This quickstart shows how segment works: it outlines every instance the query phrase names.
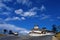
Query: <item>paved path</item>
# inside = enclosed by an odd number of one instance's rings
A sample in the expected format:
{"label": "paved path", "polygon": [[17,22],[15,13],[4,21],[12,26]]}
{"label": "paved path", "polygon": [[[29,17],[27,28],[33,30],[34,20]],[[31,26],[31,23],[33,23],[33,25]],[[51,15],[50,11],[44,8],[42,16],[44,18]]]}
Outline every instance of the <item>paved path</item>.
{"label": "paved path", "polygon": [[1,37],[0,40],[57,40],[54,36],[53,39],[50,37],[48,36],[44,37],[46,36],[42,37],[26,37],[14,36],[4,36],[6,37]]}
{"label": "paved path", "polygon": [[8,36],[0,38],[0,40],[22,40],[22,38],[15,36]]}

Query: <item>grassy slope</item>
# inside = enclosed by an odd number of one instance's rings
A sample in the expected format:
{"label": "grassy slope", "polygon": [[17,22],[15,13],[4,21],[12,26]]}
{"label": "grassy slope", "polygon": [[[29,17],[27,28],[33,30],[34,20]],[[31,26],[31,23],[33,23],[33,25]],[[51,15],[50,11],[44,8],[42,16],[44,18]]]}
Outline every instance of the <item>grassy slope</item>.
{"label": "grassy slope", "polygon": [[2,34],[0,34],[0,36],[5,36]]}
{"label": "grassy slope", "polygon": [[55,35],[57,39],[58,38],[60,40],[60,32]]}
{"label": "grassy slope", "polygon": [[0,34],[0,37],[6,36],[8,36],[4,34]]}

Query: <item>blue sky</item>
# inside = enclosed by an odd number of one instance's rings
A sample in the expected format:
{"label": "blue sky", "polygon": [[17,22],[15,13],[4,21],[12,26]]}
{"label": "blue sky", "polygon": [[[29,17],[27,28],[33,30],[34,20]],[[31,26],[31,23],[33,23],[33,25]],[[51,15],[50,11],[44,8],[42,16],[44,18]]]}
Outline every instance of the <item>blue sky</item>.
{"label": "blue sky", "polygon": [[[22,32],[26,32],[28,31],[26,30],[30,30],[35,26],[33,25],[38,24],[40,28],[45,27],[50,30],[52,27],[51,27],[53,24],[60,25],[60,0],[0,0],[0,27],[1,25],[0,30],[1,28],[4,29],[4,28],[7,29],[5,28],[12,30],[12,29],[17,30],[19,28],[21,28],[17,31],[22,30]],[[4,26],[3,27],[3,25],[4,25]],[[7,26],[9,27],[6,27]],[[12,26],[12,27],[11,28],[11,26]],[[25,30],[26,31],[24,31],[24,30]]]}

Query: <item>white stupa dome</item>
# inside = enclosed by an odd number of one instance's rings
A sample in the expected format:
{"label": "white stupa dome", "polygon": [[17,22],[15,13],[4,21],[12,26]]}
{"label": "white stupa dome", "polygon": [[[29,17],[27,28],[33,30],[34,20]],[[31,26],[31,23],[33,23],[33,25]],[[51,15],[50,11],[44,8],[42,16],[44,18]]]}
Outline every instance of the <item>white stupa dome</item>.
{"label": "white stupa dome", "polygon": [[38,29],[40,28],[36,25],[35,27],[34,25],[34,29]]}

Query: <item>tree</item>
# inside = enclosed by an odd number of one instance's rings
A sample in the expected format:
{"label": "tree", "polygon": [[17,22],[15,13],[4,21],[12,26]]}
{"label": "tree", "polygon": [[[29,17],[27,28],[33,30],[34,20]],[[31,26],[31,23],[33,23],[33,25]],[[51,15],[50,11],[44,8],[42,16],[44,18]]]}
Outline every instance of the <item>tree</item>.
{"label": "tree", "polygon": [[13,34],[12,30],[9,30],[9,34]]}
{"label": "tree", "polygon": [[57,28],[58,32],[60,32],[60,24]]}
{"label": "tree", "polygon": [[57,33],[57,29],[56,25],[52,25],[52,31],[55,33]]}
{"label": "tree", "polygon": [[7,31],[6,29],[3,30],[4,32],[5,35]]}
{"label": "tree", "polygon": [[45,30],[46,30],[46,27],[41,28]]}

